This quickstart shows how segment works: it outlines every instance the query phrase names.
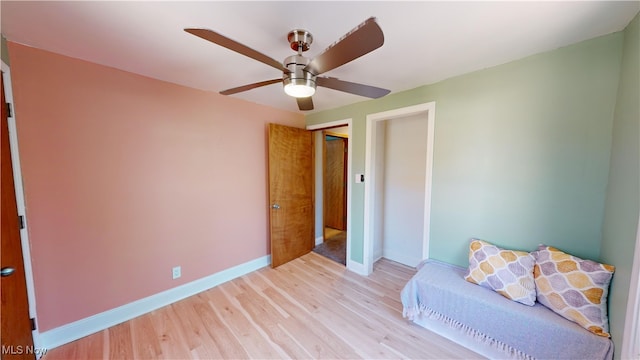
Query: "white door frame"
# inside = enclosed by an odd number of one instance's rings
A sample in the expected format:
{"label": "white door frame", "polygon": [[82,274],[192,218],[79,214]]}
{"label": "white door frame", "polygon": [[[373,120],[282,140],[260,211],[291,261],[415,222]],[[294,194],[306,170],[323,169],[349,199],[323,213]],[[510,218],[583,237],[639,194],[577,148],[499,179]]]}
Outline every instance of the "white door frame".
{"label": "white door frame", "polygon": [[352,208],[352,165],[353,149],[352,118],[348,119],[340,120],[314,125],[310,125],[306,127],[307,130],[312,131],[325,129],[333,127],[344,126],[348,126],[348,133],[347,166],[347,214],[346,259],[346,265],[347,269],[361,274],[361,265],[358,263],[351,260],[351,244],[352,224],[351,220]]}
{"label": "white door frame", "polygon": [[639,319],[640,315],[640,230],[640,217],[639,215],[634,257],[631,275],[628,299],[625,320],[625,327],[623,335],[622,350],[621,358],[626,359],[640,359],[640,323]]}
{"label": "white door frame", "polygon": [[[16,200],[18,215],[23,216],[24,224],[24,228],[20,230],[21,245],[22,249],[24,265],[27,294],[29,305],[29,316],[37,320],[34,279],[31,260],[29,236],[28,235],[28,223],[26,211],[23,184],[18,145],[18,141],[15,114],[16,112],[13,99],[10,68],[4,61],[1,61],[1,69],[3,74],[3,78],[5,97],[5,101],[12,104],[11,108],[12,110],[8,120],[9,138]],[[39,330],[33,330],[32,335],[35,348],[39,348]]]}
{"label": "white door frame", "polygon": [[363,269],[366,276],[373,272],[373,249],[375,232],[374,219],[376,200],[375,188],[376,178],[376,131],[378,122],[418,115],[427,122],[426,157],[425,190],[422,259],[427,259],[429,255],[429,246],[431,199],[434,136],[435,122],[435,102],[431,102],[367,115],[366,120],[365,184],[364,213]]}

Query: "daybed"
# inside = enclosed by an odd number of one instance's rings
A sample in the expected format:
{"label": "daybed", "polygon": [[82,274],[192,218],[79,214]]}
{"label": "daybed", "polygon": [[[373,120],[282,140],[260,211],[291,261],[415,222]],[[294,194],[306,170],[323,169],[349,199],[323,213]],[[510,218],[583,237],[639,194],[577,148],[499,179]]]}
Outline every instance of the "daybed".
{"label": "daybed", "polygon": [[609,338],[596,335],[586,330],[577,324],[563,318],[539,303],[529,306],[512,301],[493,291],[469,282],[464,279],[466,269],[433,260],[426,260],[418,266],[419,271],[406,285],[402,291],[403,315],[418,324],[433,330],[483,355],[493,358],[539,359],[613,359],[613,343]]}

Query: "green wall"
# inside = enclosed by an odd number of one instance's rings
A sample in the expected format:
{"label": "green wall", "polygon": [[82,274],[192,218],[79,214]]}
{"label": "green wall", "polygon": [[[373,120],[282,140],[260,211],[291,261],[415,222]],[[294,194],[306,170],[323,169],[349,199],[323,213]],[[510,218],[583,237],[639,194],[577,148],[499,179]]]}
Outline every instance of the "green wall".
{"label": "green wall", "polygon": [[[616,271],[611,285],[609,301],[611,333],[617,349],[621,349],[627,303],[640,208],[640,73],[639,69],[640,59],[640,22],[638,15],[624,31],[624,44],[622,62],[613,127],[613,138],[601,249],[601,261],[616,265]],[[620,358],[620,351],[616,351],[616,358]]]}
{"label": "green wall", "polygon": [[[435,133],[430,242],[430,257],[466,267],[469,237],[478,237],[506,247],[533,251],[539,243],[546,243],[586,258],[599,259],[606,186],[608,177],[613,119],[622,53],[623,35],[619,32],[520,60],[374,100],[308,115],[306,120],[309,125],[353,117],[353,173],[365,172],[365,116],[369,114],[432,101],[436,102]],[[352,260],[362,262],[363,240],[364,184],[356,184],[350,178],[352,189]]]}

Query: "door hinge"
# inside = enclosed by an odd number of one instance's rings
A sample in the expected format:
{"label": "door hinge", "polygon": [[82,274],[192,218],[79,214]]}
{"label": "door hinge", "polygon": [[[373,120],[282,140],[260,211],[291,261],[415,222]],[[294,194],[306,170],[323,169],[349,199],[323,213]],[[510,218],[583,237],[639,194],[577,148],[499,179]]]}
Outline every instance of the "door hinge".
{"label": "door hinge", "polygon": [[8,119],[9,118],[13,117],[12,112],[12,104],[10,103],[6,103],[7,115]]}
{"label": "door hinge", "polygon": [[35,318],[30,318],[31,328],[32,331],[35,331],[37,328]]}
{"label": "door hinge", "polygon": [[25,228],[25,223],[24,219],[25,220],[23,215],[19,215],[18,217],[19,221],[19,229],[21,230]]}

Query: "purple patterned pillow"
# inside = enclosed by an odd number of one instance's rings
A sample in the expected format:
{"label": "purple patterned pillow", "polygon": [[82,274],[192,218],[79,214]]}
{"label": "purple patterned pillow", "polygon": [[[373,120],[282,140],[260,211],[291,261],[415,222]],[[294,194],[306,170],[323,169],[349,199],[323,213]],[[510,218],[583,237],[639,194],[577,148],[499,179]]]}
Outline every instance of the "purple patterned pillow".
{"label": "purple patterned pillow", "polygon": [[472,239],[470,243],[469,260],[469,267],[465,276],[466,280],[497,292],[507,298],[531,306],[535,305],[536,293],[533,272],[535,261],[532,255],[527,252],[502,249],[485,241]]}
{"label": "purple patterned pillow", "polygon": [[594,261],[581,259],[563,252],[550,246],[540,245],[538,251],[533,252],[536,262],[534,273],[538,301],[553,311],[569,320],[575,322],[591,332],[604,337],[610,337],[608,329],[607,301],[609,284],[615,270],[614,266],[598,263]]}

